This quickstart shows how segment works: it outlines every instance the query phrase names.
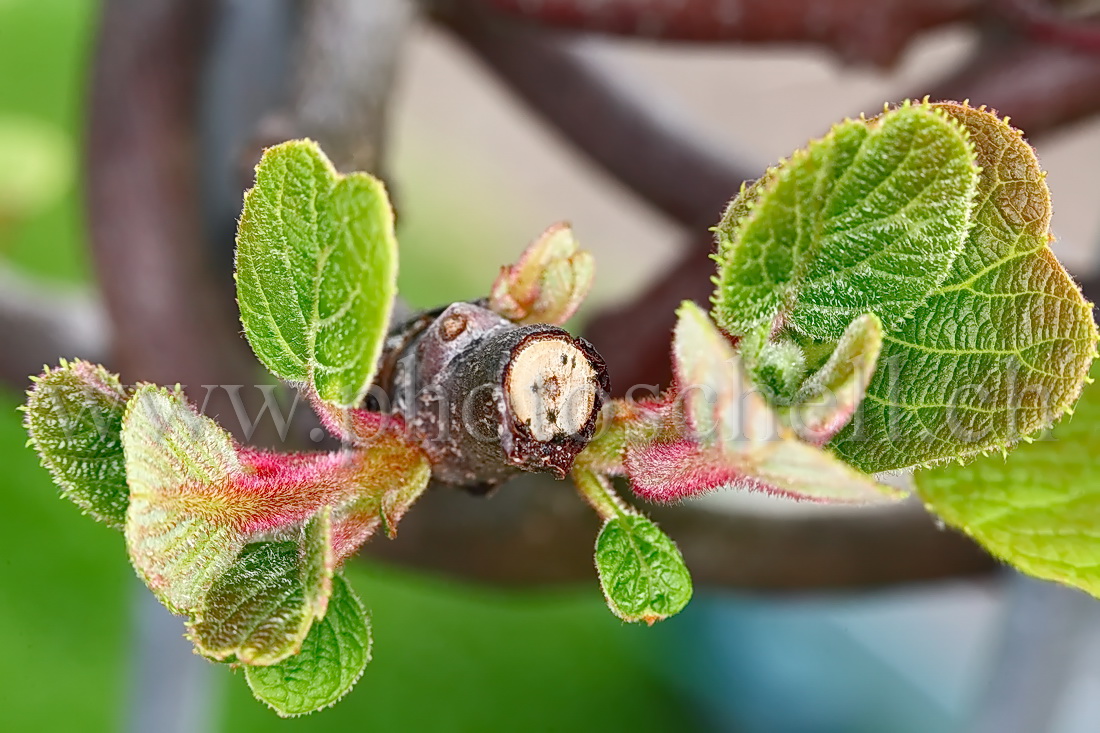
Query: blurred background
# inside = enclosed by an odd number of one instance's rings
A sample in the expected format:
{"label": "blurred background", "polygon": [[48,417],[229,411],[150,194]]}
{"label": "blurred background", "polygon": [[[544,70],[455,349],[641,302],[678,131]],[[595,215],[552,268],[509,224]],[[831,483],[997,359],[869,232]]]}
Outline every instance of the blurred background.
{"label": "blurred background", "polygon": [[[509,730],[695,730],[805,732],[1041,731],[1083,733],[1100,729],[1100,629],[1096,604],[1073,592],[1013,577],[913,507],[881,517],[786,505],[757,497],[722,496],[658,515],[699,573],[696,597],[683,614],[652,629],[628,627],[607,613],[589,565],[595,522],[531,496],[530,486],[485,499],[429,495],[411,512],[409,535],[352,564],[348,576],[374,615],[375,657],[356,689],[332,711],[284,722],[252,699],[241,676],[191,656],[180,621],[159,613],[125,561],[122,540],[65,503],[28,449],[18,412],[28,375],[63,356],[102,359],[129,380],[231,383],[243,370],[234,320],[219,347],[217,326],[236,316],[229,279],[233,222],[261,145],[305,133],[317,137],[342,167],[365,167],[385,175],[398,203],[402,297],[422,308],[483,295],[498,270],[547,225],[566,218],[599,262],[596,290],[575,326],[622,363],[626,381],[663,378],[664,353],[639,350],[666,341],[675,302],[707,292],[706,231],[738,184],[843,119],[911,96],[968,97],[1012,115],[1036,144],[1053,192],[1057,254],[1090,288],[1099,241],[1100,31],[1079,18],[1083,4],[938,0],[925,3],[771,0],[771,10],[730,17],[729,40],[719,19],[661,27],[659,8],[746,9],[751,1],[601,0],[586,20],[583,2],[468,0],[433,3],[434,22],[417,16],[404,0],[262,0],[180,1],[0,0],[0,493],[0,729],[14,731]],[[363,77],[386,92],[348,113],[331,101],[368,93]],[[620,23],[613,7],[634,5],[657,14]],[[797,23],[750,26],[771,12],[801,15]],[[692,148],[668,153],[653,129]],[[638,30],[686,42],[627,38]],[[645,304],[662,306],[668,320],[648,317]],[[618,103],[616,118],[590,96]],[[591,79],[611,79],[616,85],[591,91]]]}

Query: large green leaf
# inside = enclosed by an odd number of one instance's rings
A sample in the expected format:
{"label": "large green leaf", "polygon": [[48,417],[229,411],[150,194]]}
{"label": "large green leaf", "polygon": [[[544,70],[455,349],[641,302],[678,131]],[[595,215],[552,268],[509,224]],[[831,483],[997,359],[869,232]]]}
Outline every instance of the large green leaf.
{"label": "large green leaf", "polygon": [[[1072,585],[1100,597],[1100,467],[1100,387],[1087,387],[1073,414],[1054,427],[1051,437],[1020,446],[1006,458],[999,455],[981,457],[965,465],[949,465],[916,473],[917,489],[929,508],[950,524],[966,532],[994,555],[1032,575]],[[1093,376],[1100,377],[1100,367],[1093,367]]]}
{"label": "large green leaf", "polygon": [[297,654],[277,664],[269,666],[253,666],[246,668],[246,679],[255,696],[273,708],[280,716],[287,717],[305,714],[334,704],[352,688],[362,674],[371,657],[371,637],[369,620],[360,600],[341,575],[333,578],[332,596],[324,619],[314,623]]}
{"label": "large green leaf", "polygon": [[242,324],[251,346],[261,361],[279,378],[312,384],[322,400],[345,406],[358,405],[374,374],[389,321],[396,286],[397,260],[393,215],[383,183],[364,173],[340,176],[315,143],[300,139],[267,149],[256,170],[256,184],[246,195],[237,238],[236,273]]}
{"label": "large green leaf", "polygon": [[1017,130],[987,111],[945,103],[936,106],[963,124],[975,146],[982,171],[966,247],[944,279],[906,320],[886,330],[879,364],[857,416],[833,443],[839,455],[864,471],[886,471],[994,450],[1002,450],[1050,425],[1076,401],[1095,351],[1096,332],[1091,307],[1049,249],[1050,199],[1044,177],[1033,151]]}
{"label": "large green leaf", "polygon": [[121,436],[122,422],[127,396],[117,377],[98,366],[83,361],[63,362],[35,379],[25,409],[25,422],[32,444],[64,495],[95,518],[118,530],[124,528],[129,497]]}
{"label": "large green leaf", "polygon": [[802,334],[821,340],[838,340],[850,322],[869,311],[878,316],[887,329],[911,313],[941,281],[962,247],[977,177],[973,149],[958,123],[926,104],[906,105],[872,120],[849,120],[834,127],[831,132],[767,173],[760,182],[743,190],[717,226],[719,271],[713,311],[720,326],[738,336],[779,318]]}
{"label": "large green leaf", "polygon": [[219,661],[232,661],[252,665],[272,665],[296,653],[314,621],[324,616],[331,592],[335,559],[331,534],[331,509],[325,508],[302,529],[300,540],[259,542],[247,545],[230,568],[216,580],[204,597],[189,626],[190,635],[200,652]]}

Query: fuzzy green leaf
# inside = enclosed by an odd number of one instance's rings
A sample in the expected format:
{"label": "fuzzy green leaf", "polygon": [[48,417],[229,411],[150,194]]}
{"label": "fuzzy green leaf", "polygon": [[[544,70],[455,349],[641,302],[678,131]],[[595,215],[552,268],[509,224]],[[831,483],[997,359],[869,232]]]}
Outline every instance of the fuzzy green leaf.
{"label": "fuzzy green leaf", "polygon": [[247,338],[258,357],[278,378],[312,384],[322,400],[344,406],[358,405],[373,377],[390,317],[396,285],[397,259],[393,214],[383,184],[363,172],[340,176],[314,142],[300,139],[267,149],[256,170],[256,184],[246,195],[237,238],[236,272],[241,319]]}
{"label": "fuzzy green leaf", "polygon": [[362,674],[371,657],[371,637],[369,619],[359,599],[341,576],[335,576],[328,611],[323,619],[314,623],[297,654],[275,665],[246,667],[246,679],[255,696],[271,707],[282,717],[291,717],[315,711],[334,704],[352,688]]}
{"label": "fuzzy green leaf", "polygon": [[260,542],[247,545],[229,569],[215,581],[189,625],[190,636],[202,654],[220,661],[233,661],[250,665],[272,665],[296,653],[314,621],[324,616],[331,592],[335,562],[331,533],[331,510],[327,507],[304,527],[299,541]]}
{"label": "fuzzy green leaf", "polygon": [[740,359],[727,339],[714,325],[704,311],[691,301],[684,301],[677,312],[678,319],[673,338],[673,358],[679,392],[692,440],[704,447],[729,452],[741,452],[776,438],[778,427],[775,414],[762,395],[752,384]]}
{"label": "fuzzy green leaf", "polygon": [[777,414],[749,380],[746,369],[726,338],[697,305],[686,301],[679,309],[673,349],[679,397],[687,428],[683,436],[656,435],[650,440],[630,439],[626,448],[624,466],[635,492],[653,501],[672,501],[722,488],[743,488],[783,494],[814,501],[864,503],[896,498],[896,493],[836,458],[830,451],[802,442],[791,427],[780,422]]}
{"label": "fuzzy green leaf", "polygon": [[341,506],[354,500],[361,454],[346,452],[284,456],[237,448],[229,435],[210,419],[197,414],[180,395],[148,385],[139,388],[128,404],[122,435],[131,500],[125,529],[132,564],[163,603],[176,612],[196,611],[206,590],[227,571],[247,543],[269,538],[267,533],[293,531],[326,506]]}
{"label": "fuzzy green leaf", "polygon": [[772,338],[770,325],[757,328],[740,339],[738,353],[748,370],[752,383],[758,386],[769,399],[778,404],[784,404],[790,400],[806,378],[807,369],[806,356],[801,346],[785,334],[780,334],[776,340]]}
{"label": "fuzzy green leaf", "polygon": [[1050,425],[1076,401],[1095,351],[1096,331],[1091,307],[1049,249],[1050,199],[1044,176],[1033,151],[1019,132],[989,112],[960,105],[936,105],[968,129],[982,170],[967,243],[942,282],[928,294],[927,300],[903,322],[887,327],[877,369],[857,416],[832,442],[838,454],[863,471],[874,472],[917,466],[992,450],[1000,451]]}
{"label": "fuzzy green leaf", "polygon": [[126,525],[127,544],[132,564],[161,601],[176,613],[193,609],[214,580],[227,571],[245,545],[246,538],[234,521],[223,521],[241,512],[225,499],[222,491],[240,465],[231,437],[213,421],[194,412],[179,395],[151,385],[143,385],[130,400],[123,423],[122,434],[131,499]]}
{"label": "fuzzy green leaf", "polygon": [[606,521],[597,539],[595,560],[600,582],[610,608],[619,617],[629,622],[644,621],[650,624],[676,614],[689,602],[692,592],[691,578],[681,554],[671,539],[650,520],[640,515],[620,513]]}
{"label": "fuzzy green leaf", "polygon": [[906,105],[871,121],[850,120],[835,126],[829,134],[769,171],[762,181],[742,191],[717,227],[719,272],[714,301],[716,320],[727,331],[739,336],[771,323],[779,316],[795,330],[816,339],[837,341],[851,320],[873,311],[888,328],[910,314],[942,280],[962,247],[977,176],[973,150],[959,124],[927,105]]}
{"label": "fuzzy green leaf", "polygon": [[127,396],[117,377],[98,366],[83,361],[63,362],[37,379],[28,394],[25,422],[32,444],[64,495],[96,519],[115,529],[123,530],[129,497],[121,436],[122,422]]}
{"label": "fuzzy green leaf", "polygon": [[785,416],[801,438],[811,443],[820,445],[836,435],[849,421],[864,398],[869,384],[875,372],[882,346],[883,333],[881,322],[875,314],[866,314],[851,323],[824,364],[802,384],[792,400],[791,408],[784,411]]}
{"label": "fuzzy green leaf", "polygon": [[[975,539],[992,554],[1031,575],[1071,585],[1100,598],[1100,540],[1096,531],[1100,524],[1100,463],[1095,459],[1100,449],[1100,387],[1087,387],[1073,414],[1055,426],[1050,437],[1020,446],[1006,457],[999,455],[981,457],[965,465],[948,465],[916,473],[917,489],[930,510]],[[1093,377],[1100,377],[1100,366],[1093,366]]]}

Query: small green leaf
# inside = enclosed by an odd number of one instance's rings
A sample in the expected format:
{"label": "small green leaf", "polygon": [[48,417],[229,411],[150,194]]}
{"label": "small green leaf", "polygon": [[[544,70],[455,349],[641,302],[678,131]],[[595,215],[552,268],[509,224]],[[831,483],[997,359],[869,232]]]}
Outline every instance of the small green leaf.
{"label": "small green leaf", "polygon": [[324,617],[330,596],[335,562],[331,533],[331,510],[326,508],[304,527],[299,541],[260,542],[247,545],[229,569],[217,579],[204,597],[189,626],[191,639],[202,654],[220,661],[233,661],[250,665],[271,665],[297,653],[314,620]]}
{"label": "small green leaf", "polygon": [[332,705],[345,695],[360,678],[371,655],[371,637],[369,620],[361,602],[343,578],[338,575],[333,578],[333,589],[327,613],[323,619],[314,623],[297,654],[275,665],[246,667],[246,679],[255,696],[271,707],[283,718],[309,713]]}
{"label": "small green leaf", "polygon": [[851,321],[869,311],[878,315],[888,329],[911,313],[946,276],[948,269],[962,249],[977,175],[973,150],[958,122],[925,104],[906,105],[872,120],[850,120],[836,125],[829,134],[771,170],[759,183],[743,189],[717,227],[719,271],[713,309],[719,325],[734,335],[743,335],[780,317],[799,333],[821,340],[837,340]]}
{"label": "small green leaf", "polygon": [[25,422],[32,444],[64,495],[96,519],[117,530],[123,530],[129,497],[121,436],[123,417],[127,396],[117,377],[98,366],[83,361],[63,362],[37,379],[28,394]]}
{"label": "small green leaf", "polygon": [[640,515],[621,513],[606,521],[596,541],[595,560],[600,582],[610,608],[618,616],[628,622],[644,621],[650,624],[676,614],[688,603],[692,594],[691,578],[677,547],[652,521]]}
{"label": "small green leaf", "polygon": [[679,394],[692,439],[701,446],[728,453],[739,453],[775,439],[778,429],[776,415],[760,392],[752,384],[740,358],[736,355],[731,344],[700,307],[686,300],[677,311],[678,319],[673,338],[673,357]]}
{"label": "small green leaf", "polygon": [[851,323],[824,365],[803,382],[784,415],[801,438],[816,445],[825,443],[839,432],[848,422],[865,397],[867,388],[874,374],[882,346],[883,333],[881,322],[875,314],[866,314]]}
{"label": "small green leaf", "polygon": [[[917,489],[929,508],[951,525],[964,531],[995,556],[1032,575],[1070,585],[1100,598],[1100,540],[1096,531],[1100,524],[1100,464],[1096,457],[1100,451],[1100,387],[1087,387],[1073,414],[1055,426],[1049,438],[1022,445],[1006,457],[999,454],[981,457],[964,465],[948,465],[918,472],[915,477]],[[1100,366],[1093,366],[1093,377],[1100,377]]]}
{"label": "small green leaf", "polygon": [[252,507],[238,506],[224,494],[240,464],[231,437],[213,421],[194,412],[179,395],[151,385],[143,385],[131,398],[123,421],[122,439],[131,494],[126,526],[127,545],[133,565],[162,602],[177,613],[196,608],[206,590],[236,559],[247,539],[235,520],[244,518]]}
{"label": "small green leaf", "polygon": [[581,249],[568,224],[560,223],[550,227],[526,249],[517,263],[503,268],[493,286],[489,300],[489,309],[517,323],[529,324],[536,323],[563,324],[572,316],[586,297],[594,278],[595,266],[592,254]]}
{"label": "small green leaf", "polygon": [[[162,602],[176,613],[196,611],[206,590],[227,571],[247,543],[270,538],[268,533],[294,531],[326,506],[340,507],[354,499],[363,454],[348,451],[298,455],[283,455],[239,448],[215,422],[196,413],[180,395],[148,385],[139,388],[129,402],[122,433],[131,498],[126,527],[127,544],[134,567]],[[347,540],[343,532],[334,532],[342,543]]]}
{"label": "small green leaf", "polygon": [[[749,379],[742,362],[725,337],[698,306],[686,301],[678,311],[679,319],[673,336],[678,395],[689,430],[682,437],[656,436],[649,440],[630,440],[623,463],[635,493],[653,501],[672,501],[722,488],[744,488],[782,494],[813,501],[865,503],[899,498],[896,493],[836,458],[831,452],[801,441],[790,426],[784,424]],[[838,360],[854,348],[855,335],[878,321],[856,321],[860,324],[839,351]],[[842,375],[839,365],[833,371]]]}
{"label": "small green leaf", "polygon": [[832,443],[839,456],[866,472],[894,470],[995,450],[1001,451],[1051,425],[1076,401],[1094,354],[1097,336],[1092,309],[1049,248],[1050,196],[1034,152],[1019,132],[988,111],[952,104],[935,105],[963,124],[975,144],[981,175],[966,246],[945,277],[909,317],[891,328],[884,319],[885,334],[879,365],[856,416]]}
{"label": "small green leaf", "polygon": [[383,184],[363,172],[340,176],[314,142],[300,139],[267,149],[257,167],[255,185],[246,195],[237,238],[236,273],[242,324],[253,350],[273,374],[288,381],[312,384],[321,400],[344,406],[358,405],[373,377],[387,329],[396,287],[397,259],[393,214]]}
{"label": "small green leaf", "polygon": [[773,403],[785,404],[790,401],[805,379],[807,371],[806,355],[800,345],[782,333],[773,339],[771,324],[753,330],[740,339],[738,354],[748,369],[752,383],[758,386]]}

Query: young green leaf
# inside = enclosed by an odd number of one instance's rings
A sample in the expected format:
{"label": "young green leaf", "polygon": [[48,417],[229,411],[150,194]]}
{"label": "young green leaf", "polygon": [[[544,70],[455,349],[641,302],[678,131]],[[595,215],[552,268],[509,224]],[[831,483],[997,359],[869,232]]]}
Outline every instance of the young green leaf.
{"label": "young green leaf", "polygon": [[271,707],[283,718],[309,713],[332,705],[345,695],[360,678],[371,655],[371,637],[369,620],[361,602],[341,575],[333,578],[332,594],[327,612],[323,619],[314,623],[297,654],[275,665],[246,667],[246,679],[255,696]]}
{"label": "young green leaf", "polygon": [[129,497],[121,436],[122,422],[127,396],[117,377],[98,366],[83,361],[64,362],[35,379],[25,409],[25,424],[32,444],[64,495],[96,519],[117,530],[123,530]]}
{"label": "young green leaf", "polygon": [[[1055,426],[1050,437],[1020,446],[1007,457],[996,455],[981,457],[964,465],[947,465],[916,473],[916,487],[927,506],[949,524],[963,530],[994,555],[1031,575],[1071,585],[1100,598],[1100,541],[1096,538],[1100,521],[1100,463],[1095,459],[1100,450],[1100,389],[1095,386],[1086,389],[1073,414]],[[1100,377],[1100,366],[1093,366],[1093,377]]]}
{"label": "young green leaf", "polygon": [[271,372],[284,380],[312,384],[321,399],[342,406],[358,405],[373,377],[389,321],[396,286],[397,260],[393,215],[383,183],[364,173],[340,176],[314,142],[299,139],[267,149],[257,167],[255,185],[246,195],[237,238],[236,271],[238,299],[245,333],[255,353]]}
{"label": "young green leaf", "polygon": [[595,547],[595,562],[600,583],[611,611],[624,620],[630,622],[644,621],[651,625],[677,613],[689,602],[692,592],[691,578],[681,555],[673,542],[654,523],[627,506],[616,494],[607,476],[582,466],[575,466],[572,475],[577,490],[604,521]]}
{"label": "young green leaf", "polygon": [[883,334],[881,322],[875,314],[866,314],[851,323],[824,365],[803,382],[784,414],[801,439],[819,446],[837,434],[848,422],[865,397],[866,391],[875,371],[882,345]]}
{"label": "young green leaf", "polygon": [[713,448],[720,452],[739,453],[776,439],[779,428],[775,414],[759,390],[754,388],[740,359],[727,339],[714,325],[705,312],[694,303],[685,300],[677,311],[678,318],[673,337],[673,359],[678,393],[692,440],[705,448]]}
{"label": "young green leaf", "polygon": [[326,505],[343,503],[354,489],[346,473],[355,471],[354,455],[341,453],[283,456],[236,448],[230,436],[210,419],[197,414],[181,396],[147,384],[139,388],[129,402],[123,423],[122,436],[131,500],[126,526],[127,544],[133,566],[165,605],[178,613],[196,610],[208,588],[227,571],[247,543],[265,533],[299,525]]}
{"label": "young green leaf", "polygon": [[942,280],[963,246],[977,174],[973,149],[958,123],[926,104],[906,105],[872,120],[850,120],[835,126],[829,134],[771,170],[760,182],[743,190],[717,227],[719,270],[713,310],[720,326],[738,336],[781,317],[789,326],[815,339],[837,341],[851,320],[873,311],[888,329],[911,313]]}
{"label": "young green leaf", "polygon": [[1019,132],[989,112],[952,103],[935,106],[961,123],[976,147],[981,176],[965,250],[953,263],[945,279],[929,292],[926,301],[902,322],[886,328],[879,364],[856,418],[832,441],[837,453],[858,468],[870,472],[893,470],[994,450],[1000,451],[1050,425],[1076,401],[1094,354],[1097,335],[1090,305],[1049,249],[1050,199],[1044,176],[1033,151]]}
{"label": "young green leaf", "polygon": [[545,323],[561,325],[571,317],[586,297],[594,277],[594,259],[590,252],[581,250],[568,224],[560,223],[550,227],[526,249],[517,263],[503,268],[492,288],[488,308],[504,317],[521,324]]}
{"label": "young green leaf", "polygon": [[233,661],[250,665],[271,665],[297,653],[314,620],[324,617],[331,591],[335,559],[331,534],[331,510],[327,507],[305,526],[299,541],[266,541],[247,545],[227,571],[217,579],[204,597],[189,626],[190,636],[200,653],[220,661]]}
{"label": "young green leaf", "polygon": [[678,311],[679,318],[674,335],[674,361],[678,395],[687,428],[680,436],[656,435],[648,440],[628,439],[623,464],[634,492],[652,501],[669,502],[723,488],[738,488],[762,491],[813,501],[865,503],[897,498],[896,493],[836,458],[828,451],[803,442],[783,423],[750,381],[741,361],[725,337],[699,307],[686,301]]}
{"label": "young green leaf", "polygon": [[747,367],[752,382],[774,403],[787,404],[805,380],[807,371],[806,355],[801,346],[784,333],[780,333],[778,338],[772,338],[771,323],[753,330],[740,339],[738,354]]}
{"label": "young green leaf", "polygon": [[132,498],[126,524],[127,544],[132,564],[161,601],[176,613],[196,608],[204,592],[232,563],[246,542],[246,536],[231,522],[218,520],[228,507],[219,492],[241,468],[230,436],[210,419],[197,415],[177,394],[146,384],[131,398],[123,421],[122,440]]}
{"label": "young green leaf", "polygon": [[650,624],[676,614],[688,603],[692,594],[691,578],[677,547],[652,521],[638,514],[620,513],[605,522],[596,542],[595,560],[600,582],[609,606],[616,615],[628,622],[644,621]]}

